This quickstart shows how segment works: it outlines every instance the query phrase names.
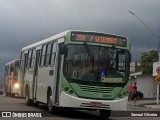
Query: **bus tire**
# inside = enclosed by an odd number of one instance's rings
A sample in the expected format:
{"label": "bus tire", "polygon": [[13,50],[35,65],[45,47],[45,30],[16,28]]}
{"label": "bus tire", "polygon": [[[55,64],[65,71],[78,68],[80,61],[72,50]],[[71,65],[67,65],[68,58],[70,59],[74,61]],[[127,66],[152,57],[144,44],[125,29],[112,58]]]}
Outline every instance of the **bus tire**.
{"label": "bus tire", "polygon": [[111,111],[112,110],[99,110],[100,117],[103,119],[106,119],[110,117]]}
{"label": "bus tire", "polygon": [[51,113],[55,112],[54,111],[52,103],[52,93],[53,92],[49,91],[48,98],[47,97],[48,103],[48,111]]}
{"label": "bus tire", "polygon": [[15,93],[13,93],[12,92],[11,97],[15,97]]}
{"label": "bus tire", "polygon": [[30,106],[32,102],[31,101],[29,98],[29,92],[28,87],[26,87],[26,91],[25,100],[25,104],[28,106]]}
{"label": "bus tire", "polygon": [[33,106],[39,106],[39,102],[37,101],[35,104],[33,101]]}

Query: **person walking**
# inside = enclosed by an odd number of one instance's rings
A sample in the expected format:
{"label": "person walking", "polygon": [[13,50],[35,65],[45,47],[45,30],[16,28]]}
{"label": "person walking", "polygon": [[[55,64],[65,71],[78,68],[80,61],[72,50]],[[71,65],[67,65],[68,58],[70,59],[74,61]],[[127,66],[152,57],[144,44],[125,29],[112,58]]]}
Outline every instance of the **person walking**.
{"label": "person walking", "polygon": [[129,88],[129,95],[128,100],[131,101],[132,100],[132,96],[134,92],[134,85],[133,87],[132,83],[130,83]]}
{"label": "person walking", "polygon": [[135,81],[134,86],[134,91],[133,96],[134,100],[134,104],[136,107],[136,103],[137,91],[137,86],[136,85],[137,83]]}

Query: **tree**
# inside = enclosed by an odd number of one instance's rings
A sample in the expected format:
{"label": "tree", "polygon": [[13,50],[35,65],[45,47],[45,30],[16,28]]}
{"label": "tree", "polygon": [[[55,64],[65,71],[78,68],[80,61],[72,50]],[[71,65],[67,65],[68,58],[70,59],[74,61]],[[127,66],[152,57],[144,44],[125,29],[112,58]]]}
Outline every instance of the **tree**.
{"label": "tree", "polygon": [[158,61],[158,51],[152,50],[148,52],[143,52],[140,59],[141,65],[141,66],[143,69],[143,73],[152,74],[153,67],[153,63]]}

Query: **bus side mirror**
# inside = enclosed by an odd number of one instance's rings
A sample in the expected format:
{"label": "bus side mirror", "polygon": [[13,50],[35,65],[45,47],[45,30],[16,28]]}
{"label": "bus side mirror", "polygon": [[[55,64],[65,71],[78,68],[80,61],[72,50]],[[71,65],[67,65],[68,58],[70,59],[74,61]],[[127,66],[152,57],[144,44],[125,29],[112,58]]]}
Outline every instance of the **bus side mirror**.
{"label": "bus side mirror", "polygon": [[60,44],[59,51],[60,49],[60,54],[65,54],[68,50],[67,46],[63,43],[64,44]]}

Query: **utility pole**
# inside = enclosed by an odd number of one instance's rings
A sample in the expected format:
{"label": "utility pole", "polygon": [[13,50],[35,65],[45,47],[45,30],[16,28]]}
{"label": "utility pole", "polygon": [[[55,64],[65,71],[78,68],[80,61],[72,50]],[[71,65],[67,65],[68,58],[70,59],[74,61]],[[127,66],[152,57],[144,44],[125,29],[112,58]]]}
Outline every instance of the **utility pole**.
{"label": "utility pole", "polygon": [[146,27],[152,34],[155,38],[157,41],[157,36],[145,23],[134,13],[130,11],[128,12],[133,15]]}
{"label": "utility pole", "polygon": [[[151,32],[155,39],[156,40],[158,40],[158,36],[144,23],[136,14],[131,11],[129,11],[129,13],[136,17],[147,29]],[[158,105],[159,103],[159,90],[160,86],[158,81],[157,86],[157,96],[156,101]],[[158,65],[160,65],[160,47],[159,49],[160,45],[160,39],[159,37],[158,50],[159,60],[158,61]],[[160,77],[160,74],[155,78],[156,79],[159,75]],[[158,66],[157,65],[157,67],[158,67]]]}

